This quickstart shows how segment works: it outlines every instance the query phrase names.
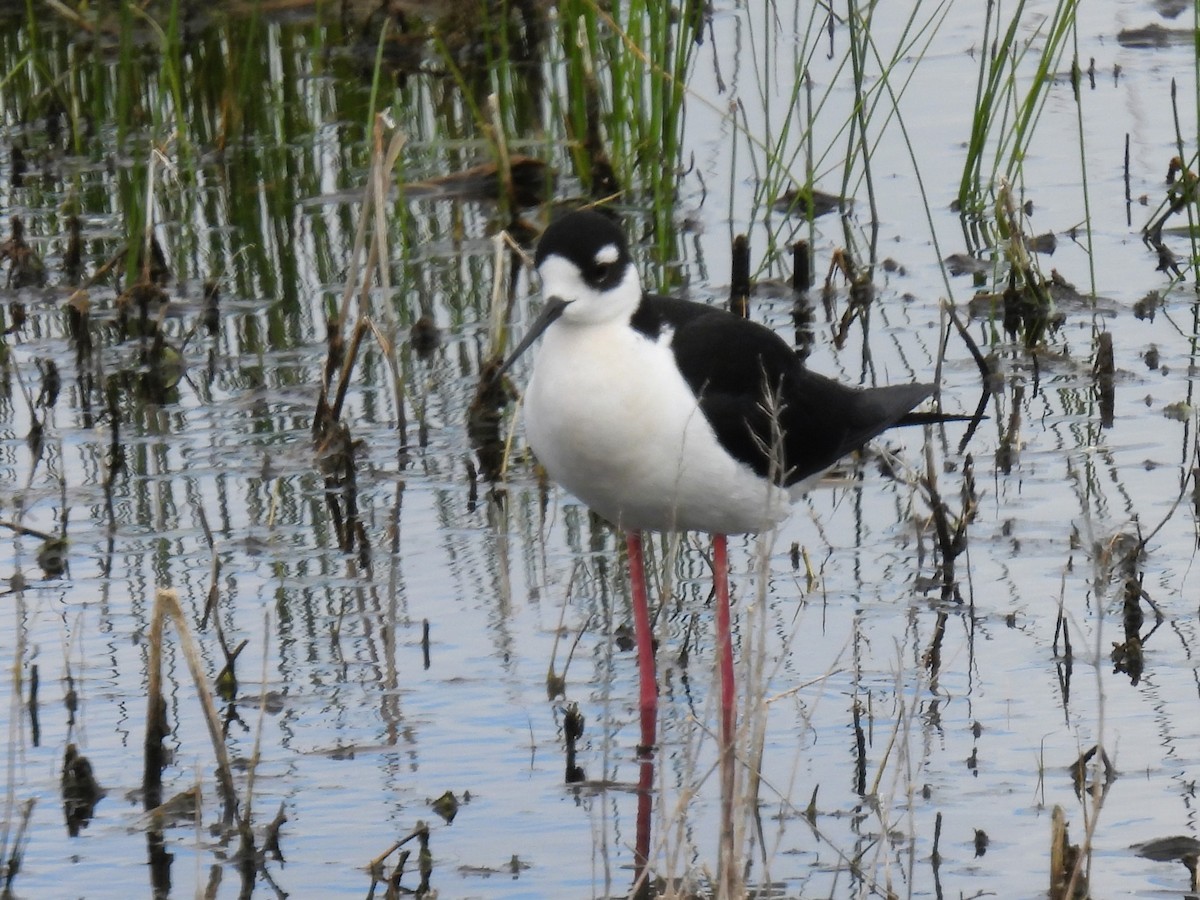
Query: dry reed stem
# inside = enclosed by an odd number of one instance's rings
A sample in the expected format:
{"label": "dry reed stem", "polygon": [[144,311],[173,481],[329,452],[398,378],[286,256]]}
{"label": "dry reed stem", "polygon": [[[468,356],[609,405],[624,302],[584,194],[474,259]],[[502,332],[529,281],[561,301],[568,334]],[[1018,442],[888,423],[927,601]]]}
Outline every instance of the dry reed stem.
{"label": "dry reed stem", "polygon": [[[377,166],[382,127],[386,120],[381,114],[376,120],[375,147],[372,161],[371,176],[363,192],[362,208],[350,257],[346,281],[339,310],[338,325],[339,329],[343,327],[348,318],[349,304],[354,294],[360,270],[360,262],[366,243],[366,226],[377,198],[381,201],[386,195],[386,178],[383,174],[391,169],[408,139],[404,132],[396,131],[389,142],[382,166]],[[384,189],[379,189],[376,182],[383,179]]]}
{"label": "dry reed stem", "polygon": [[160,589],[156,591],[149,632],[150,653],[149,658],[150,667],[148,689],[149,701],[148,722],[157,721],[162,697],[162,655],[165,626],[168,618],[174,623],[185,658],[196,689],[217,762],[217,778],[225,805],[225,822],[231,821],[236,811],[237,797],[228,752],[223,739],[220,720],[198,648],[193,638],[177,592],[173,589]]}
{"label": "dry reed stem", "polygon": [[19,846],[35,801],[30,799],[25,802],[22,821],[14,838],[10,832],[15,816],[16,805],[17,759],[21,742],[19,733],[15,733],[21,720],[20,710],[22,703],[24,677],[23,669],[26,653],[26,630],[23,626],[27,615],[24,589],[14,589],[15,643],[11,668],[12,691],[9,723],[10,730],[6,762],[6,788],[5,813],[0,829],[0,851],[3,855],[3,873],[9,886],[14,875],[10,868],[20,855]]}
{"label": "dry reed stem", "polygon": [[[376,120],[373,151],[367,183],[363,190],[362,203],[338,315],[337,326],[340,331],[349,319],[349,305],[357,290],[361,290],[364,308],[371,283],[366,279],[359,285],[360,272],[375,270],[384,293],[390,292],[390,277],[386,261],[388,257],[386,213],[383,204],[390,186],[389,172],[407,141],[405,132],[397,131],[392,135],[385,152],[382,147],[382,134],[387,121],[381,113]],[[366,231],[368,221],[374,224],[374,233],[368,246]],[[366,265],[360,263],[366,249]],[[386,322],[388,311],[385,307],[384,316]]]}
{"label": "dry reed stem", "polygon": [[504,188],[504,197],[511,199],[513,195],[513,184],[511,166],[511,160],[499,107],[498,95],[493,92],[487,96],[486,101],[493,142],[497,155],[497,165]]}
{"label": "dry reed stem", "polygon": [[244,840],[252,834],[250,828],[257,766],[261,758],[261,749],[267,706],[268,663],[269,637],[271,633],[270,620],[270,612],[264,614],[264,641],[258,715],[255,730],[255,735],[252,753],[247,765],[246,788],[246,797],[241,822],[241,830]]}
{"label": "dry reed stem", "polygon": [[[352,345],[355,352],[367,327],[375,337],[390,372],[399,431],[403,445],[407,443],[407,426],[404,408],[405,398],[404,381],[395,352],[397,325],[387,298],[391,291],[389,268],[390,257],[387,239],[387,222],[384,204],[391,184],[389,174],[408,138],[404,132],[395,131],[384,150],[383,141],[384,129],[391,126],[387,116],[378,113],[375,123],[369,176],[363,194],[362,205],[336,325],[340,333],[349,317],[349,304],[358,287],[360,313],[355,328]],[[343,363],[333,407],[333,419],[338,421],[357,354],[349,351]],[[381,332],[368,313],[371,287],[370,272],[375,272],[381,292],[385,299],[379,308],[388,333]],[[372,239],[367,243],[366,230],[368,220],[373,223]],[[358,265],[366,249],[365,266]],[[359,285],[359,272],[367,273]]]}
{"label": "dry reed stem", "polygon": [[1061,900],[1069,895],[1061,883],[1061,876],[1065,867],[1067,847],[1065,813],[1061,806],[1055,805],[1052,812],[1050,858],[1050,873],[1049,896],[1050,900]]}
{"label": "dry reed stem", "polygon": [[505,303],[505,286],[509,280],[508,254],[504,251],[506,247],[515,244],[507,231],[502,231],[492,237],[493,253],[493,273],[489,309],[489,347],[488,354],[490,359],[498,359],[502,357],[505,343],[505,325],[509,318],[510,303]]}
{"label": "dry reed stem", "polygon": [[334,403],[331,408],[331,420],[335,422],[340,421],[341,412],[349,386],[350,380],[364,334],[371,326],[370,318],[362,317],[358,321],[352,334],[350,345],[346,352],[335,395]]}

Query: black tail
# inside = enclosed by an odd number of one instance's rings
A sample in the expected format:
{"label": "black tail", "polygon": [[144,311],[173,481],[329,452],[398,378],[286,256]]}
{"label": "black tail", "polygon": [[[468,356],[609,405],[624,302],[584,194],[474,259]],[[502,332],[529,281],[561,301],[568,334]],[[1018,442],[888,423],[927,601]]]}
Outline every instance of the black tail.
{"label": "black tail", "polygon": [[928,411],[917,411],[908,413],[896,422],[894,427],[946,423],[950,422],[971,421],[979,417],[974,415],[952,414]]}

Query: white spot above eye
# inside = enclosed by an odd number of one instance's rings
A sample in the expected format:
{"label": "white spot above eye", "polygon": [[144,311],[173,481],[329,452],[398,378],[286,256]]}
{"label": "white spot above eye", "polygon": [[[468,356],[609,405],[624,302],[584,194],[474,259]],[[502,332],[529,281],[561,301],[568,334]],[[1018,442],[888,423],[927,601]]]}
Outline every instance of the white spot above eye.
{"label": "white spot above eye", "polygon": [[594,260],[596,264],[610,264],[615,263],[619,258],[620,252],[617,244],[608,244],[598,250],[595,255]]}

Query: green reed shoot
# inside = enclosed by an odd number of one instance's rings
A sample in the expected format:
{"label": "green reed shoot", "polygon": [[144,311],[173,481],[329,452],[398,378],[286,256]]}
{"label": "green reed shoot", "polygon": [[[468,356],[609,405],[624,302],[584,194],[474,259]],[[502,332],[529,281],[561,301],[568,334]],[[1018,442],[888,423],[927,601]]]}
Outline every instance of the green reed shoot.
{"label": "green reed shoot", "polygon": [[602,112],[605,146],[621,186],[656,215],[654,256],[661,262],[677,257],[668,220],[676,204],[679,173],[682,166],[682,142],[687,84],[694,58],[703,7],[695,0],[689,0],[679,8],[643,0],[615,5],[609,13],[593,0],[568,0],[560,5],[559,14],[569,104],[566,112],[569,129],[577,138],[587,132],[587,79],[594,78],[602,84],[597,94],[609,102]]}
{"label": "green reed shoot", "polygon": [[1084,206],[1084,217],[1083,228],[1089,266],[1089,276],[1090,294],[1094,297],[1097,291],[1094,256],[1092,251],[1093,241],[1091,207],[1087,163],[1085,134],[1083,124],[1083,110],[1081,84],[1081,72],[1078,59],[1078,28],[1072,23],[1071,30],[1074,49],[1072,60],[1072,84],[1075,101],[1082,197]]}
{"label": "green reed shoot", "polygon": [[[1078,0],[1060,0],[1047,24],[1039,27],[1032,38],[1022,41],[1018,35],[1026,5],[1025,0],[1019,0],[1001,35],[998,22],[993,21],[993,6],[989,4],[982,42],[984,48],[977,82],[976,105],[958,197],[961,210],[978,212],[983,210],[1000,173],[1012,181],[1018,176],[1021,164],[1032,142],[1037,123],[1056,73],[1062,63],[1074,25]],[[1023,73],[1030,56],[1034,70],[1027,79]],[[990,169],[983,168],[990,147],[991,153]],[[1033,49],[1038,37],[1041,41],[1040,52]]]}

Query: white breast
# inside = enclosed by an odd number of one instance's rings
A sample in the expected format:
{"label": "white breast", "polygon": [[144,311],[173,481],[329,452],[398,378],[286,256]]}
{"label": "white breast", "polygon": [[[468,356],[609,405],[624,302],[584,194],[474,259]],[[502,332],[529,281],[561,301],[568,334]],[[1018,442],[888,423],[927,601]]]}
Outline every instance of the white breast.
{"label": "white breast", "polygon": [[668,333],[653,341],[622,322],[578,326],[561,320],[547,329],[524,400],[527,441],[552,478],[605,518],[625,529],[696,530],[714,533],[739,533],[765,530],[788,515],[789,493],[770,484],[724,451],[675,365]]}

